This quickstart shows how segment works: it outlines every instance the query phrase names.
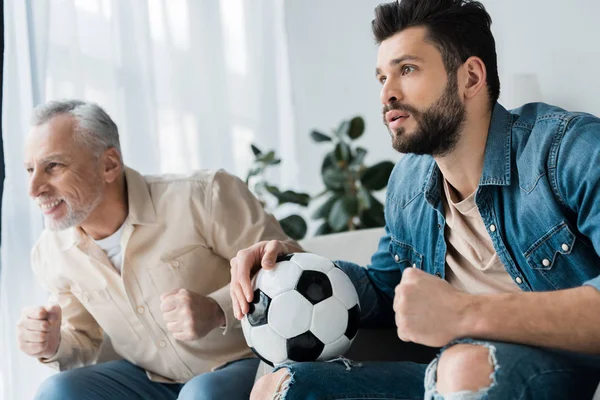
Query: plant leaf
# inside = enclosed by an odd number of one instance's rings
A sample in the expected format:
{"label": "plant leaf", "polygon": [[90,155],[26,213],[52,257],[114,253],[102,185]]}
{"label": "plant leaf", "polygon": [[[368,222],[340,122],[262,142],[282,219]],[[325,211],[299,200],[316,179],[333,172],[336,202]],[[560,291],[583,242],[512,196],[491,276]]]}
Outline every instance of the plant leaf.
{"label": "plant leaf", "polygon": [[332,229],[331,228],[327,222],[325,222],[319,227],[315,233],[315,237],[316,236],[324,235],[332,233]]}
{"label": "plant leaf", "polygon": [[349,137],[353,140],[354,140],[360,137],[364,133],[365,127],[365,123],[362,117],[358,116],[356,117],[355,117],[350,121],[350,125],[347,133]]}
{"label": "plant leaf", "polygon": [[275,152],[273,151],[269,151],[268,153],[258,156],[256,160],[268,164],[275,160]]}
{"label": "plant leaf", "polygon": [[385,225],[385,219],[383,209],[383,207],[379,208],[380,207],[373,207],[364,210],[361,214],[360,217],[362,224],[367,228],[371,228],[380,227]]}
{"label": "plant leaf", "polygon": [[337,136],[341,139],[344,137],[348,137],[348,133],[350,128],[350,121],[346,120],[343,120],[340,124],[335,132]]}
{"label": "plant leaf", "polygon": [[318,142],[332,141],[331,137],[325,134],[321,133],[317,131],[312,131],[310,135],[314,142],[320,143]]}
{"label": "plant leaf", "polygon": [[274,194],[277,198],[280,205],[287,203],[297,204],[305,207],[309,205],[310,200],[310,196],[305,193],[298,193],[290,190],[286,190],[286,191]]}
{"label": "plant leaf", "polygon": [[312,218],[313,219],[317,220],[323,218],[327,219],[335,202],[341,197],[334,195],[331,197],[326,201],[313,213]]}
{"label": "plant leaf", "polygon": [[293,214],[279,221],[280,224],[284,232],[291,238],[295,240],[299,240],[303,238],[306,234],[307,230],[307,225],[305,220],[301,216]]}
{"label": "plant leaf", "polygon": [[276,186],[265,184],[264,186],[267,191],[272,194],[276,196],[281,193],[280,191]]}
{"label": "plant leaf", "polygon": [[246,179],[246,185],[248,185],[251,177],[259,175],[263,170],[263,168],[262,166],[258,166],[253,168],[249,171],[249,172]]}
{"label": "plant leaf", "polygon": [[372,197],[368,190],[363,186],[360,186],[357,193],[357,198],[359,202],[359,206],[362,210],[367,209],[372,207]]}
{"label": "plant leaf", "polygon": [[363,164],[365,156],[366,156],[367,152],[367,150],[361,147],[357,147],[355,156],[351,163],[352,166],[356,166],[357,167]]}
{"label": "plant leaf", "polygon": [[361,181],[362,185],[371,190],[380,190],[386,187],[391,173],[394,167],[393,163],[389,161],[383,161],[368,168],[361,177]]}
{"label": "plant leaf", "polygon": [[341,141],[336,145],[334,155],[335,153],[335,159],[339,162],[343,161],[345,162],[349,161],[350,155],[350,147],[345,142]]}
{"label": "plant leaf", "polygon": [[341,170],[334,168],[329,168],[324,170],[322,174],[323,181],[325,185],[328,189],[336,191],[343,190],[347,179],[345,175]]}
{"label": "plant leaf", "polygon": [[262,153],[260,149],[253,144],[251,144],[251,148],[253,152],[254,155],[256,156],[260,156]]}
{"label": "plant leaf", "polygon": [[358,202],[355,196],[344,196],[336,201],[333,205],[327,221],[331,227],[335,232],[339,232],[348,227],[349,221],[357,214]]}

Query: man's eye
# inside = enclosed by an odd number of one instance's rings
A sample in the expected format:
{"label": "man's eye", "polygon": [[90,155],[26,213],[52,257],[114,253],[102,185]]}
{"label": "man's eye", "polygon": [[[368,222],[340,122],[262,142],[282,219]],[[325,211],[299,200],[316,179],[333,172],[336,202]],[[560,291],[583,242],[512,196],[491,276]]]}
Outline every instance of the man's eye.
{"label": "man's eye", "polygon": [[380,83],[383,84],[386,82],[386,77],[384,76],[382,77],[380,77],[379,80]]}
{"label": "man's eye", "polygon": [[402,75],[406,75],[411,73],[414,72],[415,68],[416,67],[410,66],[404,66],[402,69]]}
{"label": "man's eye", "polygon": [[27,168],[26,170],[28,174],[32,174],[33,172],[33,168]]}
{"label": "man's eye", "polygon": [[49,170],[53,170],[59,167],[61,165],[58,163],[54,162],[47,164],[47,169]]}

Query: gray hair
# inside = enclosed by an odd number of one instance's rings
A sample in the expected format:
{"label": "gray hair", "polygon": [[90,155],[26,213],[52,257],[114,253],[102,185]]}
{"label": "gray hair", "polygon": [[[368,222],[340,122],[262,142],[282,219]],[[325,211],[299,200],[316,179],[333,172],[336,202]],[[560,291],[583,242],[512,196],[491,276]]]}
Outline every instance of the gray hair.
{"label": "gray hair", "polygon": [[80,100],[72,99],[68,100],[51,101],[36,107],[33,111],[31,124],[34,126],[42,125],[48,122],[53,118],[57,116],[66,114],[71,116],[76,120],[75,129],[75,139],[84,144],[98,157],[106,150],[110,148],[114,148],[118,151],[121,164],[123,165],[123,160],[120,146],[119,135],[117,126],[106,112],[97,104]]}

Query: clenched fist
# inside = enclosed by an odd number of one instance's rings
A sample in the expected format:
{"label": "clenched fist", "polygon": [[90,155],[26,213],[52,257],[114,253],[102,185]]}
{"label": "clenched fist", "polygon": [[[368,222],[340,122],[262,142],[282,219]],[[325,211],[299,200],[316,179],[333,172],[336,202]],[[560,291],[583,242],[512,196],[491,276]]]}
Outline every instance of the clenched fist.
{"label": "clenched fist", "polygon": [[28,355],[40,358],[50,358],[57,352],[60,342],[61,336],[60,332],[61,320],[61,309],[59,305],[53,305],[50,307],[35,307],[27,308],[22,311],[21,317],[17,325],[17,338],[19,349]]}
{"label": "clenched fist", "polygon": [[219,305],[212,299],[202,295],[183,289],[179,289],[161,295],[161,310],[168,329],[176,340],[191,341],[200,339],[214,329],[225,324],[225,317],[223,312]]}
{"label": "clenched fist", "polygon": [[406,268],[403,272],[400,284],[395,289],[395,294],[393,306],[394,310],[398,336],[402,341],[410,341],[434,347],[441,347],[453,340],[468,335],[469,325],[468,316],[473,296],[455,289],[447,282],[416,268]]}

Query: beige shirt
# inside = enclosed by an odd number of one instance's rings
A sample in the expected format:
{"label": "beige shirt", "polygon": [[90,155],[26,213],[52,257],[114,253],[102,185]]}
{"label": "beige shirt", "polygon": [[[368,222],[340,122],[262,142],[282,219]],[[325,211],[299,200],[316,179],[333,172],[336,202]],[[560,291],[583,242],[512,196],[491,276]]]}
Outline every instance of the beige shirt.
{"label": "beige shirt", "polygon": [[[229,361],[253,355],[244,341],[242,330],[233,315],[229,291],[230,273],[229,261],[237,252],[259,241],[272,239],[289,240],[274,217],[266,213],[241,180],[222,171],[201,171],[188,176],[143,177],[134,170],[125,169],[128,191],[129,213],[124,225],[121,241],[123,255],[121,275],[111,264],[105,252],[77,227],[58,232],[44,231],[32,252],[32,266],[37,277],[51,293],[51,302],[58,302],[62,308],[61,342],[55,357],[42,361],[62,370],[95,363],[104,332],[111,338],[115,351],[125,359],[145,369],[152,380],[185,382],[196,375],[209,371]],[[181,287],[213,298],[225,312],[226,328],[215,329],[202,339],[194,341],[178,341],[168,331],[160,310],[160,295]]]}
{"label": "beige shirt", "polygon": [[455,287],[466,292],[476,294],[509,292],[520,291],[518,284],[514,283],[497,254],[475,201],[475,192],[460,202],[453,201],[458,198],[455,191],[444,178],[444,183],[446,224],[445,235],[447,248],[446,259],[446,280]]}

